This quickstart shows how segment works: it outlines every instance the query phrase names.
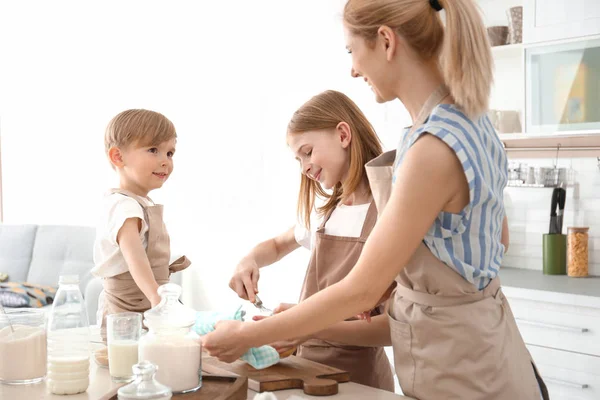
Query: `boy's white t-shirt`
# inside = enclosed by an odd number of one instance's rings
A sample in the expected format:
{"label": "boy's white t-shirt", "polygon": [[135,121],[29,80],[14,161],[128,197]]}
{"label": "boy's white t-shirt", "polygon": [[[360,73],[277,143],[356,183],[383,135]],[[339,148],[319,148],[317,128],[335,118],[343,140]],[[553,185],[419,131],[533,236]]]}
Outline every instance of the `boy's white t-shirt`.
{"label": "boy's white t-shirt", "polygon": [[[100,221],[97,226],[93,255],[95,265],[91,272],[95,276],[106,278],[118,275],[130,271],[117,242],[117,235],[126,220],[130,218],[139,218],[141,222],[140,238],[144,247],[147,248],[147,240],[146,235],[148,227],[144,217],[144,211],[138,201],[130,197],[118,193],[115,193],[105,196]],[[150,206],[154,205],[150,199],[141,198],[145,205]]]}
{"label": "boy's white t-shirt", "polygon": [[[340,204],[334,209],[331,216],[325,225],[325,234],[334,236],[353,237],[361,237],[362,229],[371,203],[352,206]],[[316,231],[322,222],[322,217],[317,219],[315,213],[311,217],[311,227],[310,232],[303,224],[297,223],[294,230],[295,238],[298,244],[310,250],[312,249]]]}

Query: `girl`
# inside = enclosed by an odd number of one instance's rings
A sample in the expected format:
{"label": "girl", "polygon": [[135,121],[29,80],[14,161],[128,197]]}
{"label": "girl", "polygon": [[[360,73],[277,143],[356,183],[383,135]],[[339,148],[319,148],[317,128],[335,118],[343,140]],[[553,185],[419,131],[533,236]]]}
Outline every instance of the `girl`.
{"label": "girl", "polygon": [[[453,399],[536,400],[547,397],[545,386],[537,374],[502,291],[498,275],[504,249],[501,236],[504,217],[503,190],[507,181],[507,162],[505,152],[486,114],[492,79],[492,56],[483,22],[472,0],[349,0],[343,9],[347,48],[352,58],[352,76],[363,79],[371,86],[378,103],[400,99],[412,117],[413,127],[401,135],[395,156],[386,154],[369,164],[369,181],[381,215],[356,265],[344,279],[313,296],[289,311],[254,324],[222,322],[203,341],[209,353],[226,361],[233,361],[249,347],[285,338],[309,334],[373,306],[392,281],[398,284],[388,311],[397,374],[404,393],[421,400]],[[442,9],[445,14],[445,29],[440,16]]]}
{"label": "girl", "polygon": [[[288,143],[300,164],[302,172],[298,205],[299,224],[276,237],[259,244],[239,262],[229,286],[241,297],[254,303],[258,290],[259,268],[272,264],[303,245],[312,252],[301,294],[300,302],[345,277],[355,264],[366,240],[376,221],[377,212],[372,200],[363,164],[382,154],[381,145],[371,125],[356,105],[344,94],[334,91],[326,91],[312,98],[295,112],[288,126]],[[381,345],[390,342],[386,315],[374,316],[372,326],[358,321],[337,326],[342,331],[331,335],[324,331],[305,343],[306,338],[273,344],[282,354],[302,343],[298,350],[299,356],[350,372],[351,379],[356,382],[390,391],[394,390],[393,376],[389,361]],[[317,229],[311,230],[311,214],[314,210],[317,195],[326,201],[316,211],[322,220]],[[348,336],[354,337],[360,346],[343,345]],[[289,309],[292,305],[281,305],[274,311],[279,312]],[[368,336],[380,337],[379,342],[365,341]]]}

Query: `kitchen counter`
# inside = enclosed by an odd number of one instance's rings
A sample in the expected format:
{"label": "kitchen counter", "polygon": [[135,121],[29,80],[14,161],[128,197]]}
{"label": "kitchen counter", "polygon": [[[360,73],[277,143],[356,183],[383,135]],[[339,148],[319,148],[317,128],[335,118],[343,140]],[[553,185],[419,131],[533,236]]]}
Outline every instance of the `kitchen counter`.
{"label": "kitchen counter", "polygon": [[[99,367],[92,360],[90,374],[90,385],[87,392],[75,395],[66,396],[54,395],[47,393],[45,381],[36,385],[18,386],[13,386],[0,384],[0,399],[15,400],[107,400],[114,396],[121,384],[117,384],[111,381],[109,374],[108,369]],[[305,395],[300,389],[278,391],[274,393],[278,400],[287,400],[320,399],[329,398],[333,400],[357,400],[361,399],[378,400],[410,400],[410,398],[385,391],[372,388],[358,384],[349,382],[345,383],[339,385],[339,392],[337,395],[325,397],[317,397]],[[253,400],[257,393],[248,389],[248,400]]]}
{"label": "kitchen counter", "polygon": [[[65,396],[53,395],[47,392],[45,381],[35,385],[15,386],[0,384],[0,399],[15,400],[107,400],[116,394],[119,387],[123,385],[112,382],[107,368],[98,367],[93,358],[90,364],[90,384],[87,391],[81,394]],[[376,400],[410,400],[411,398],[353,383],[349,382],[339,384],[339,391],[337,395],[325,397],[334,400],[359,400],[363,399]],[[307,396],[301,389],[275,391],[274,393],[278,400],[324,399],[324,397]],[[92,351],[102,345],[98,326],[90,326]],[[253,400],[257,393],[249,389],[247,400]]]}
{"label": "kitchen counter", "polygon": [[571,278],[565,275],[544,275],[542,271],[521,269],[517,268],[502,267],[499,274],[504,291],[507,295],[510,293],[518,293],[519,297],[530,298],[531,300],[548,301],[559,301],[562,299],[567,303],[575,305],[588,306],[600,308],[600,277]]}

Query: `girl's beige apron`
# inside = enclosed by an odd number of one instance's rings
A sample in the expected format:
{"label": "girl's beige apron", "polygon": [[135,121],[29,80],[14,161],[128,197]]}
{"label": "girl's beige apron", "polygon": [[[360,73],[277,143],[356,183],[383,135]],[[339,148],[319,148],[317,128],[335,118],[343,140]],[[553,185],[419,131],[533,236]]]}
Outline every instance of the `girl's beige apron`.
{"label": "girl's beige apron", "polygon": [[[325,224],[333,212],[329,212],[316,232],[315,241],[301,294],[300,302],[323,289],[340,281],[349,273],[356,263],[364,245],[377,219],[377,211],[373,202],[368,210],[360,237],[343,237],[324,234]],[[299,347],[298,356],[350,372],[351,381],[369,386],[394,392],[393,374],[390,363],[382,347],[370,347],[350,346],[332,342],[319,340],[310,340]]]}
{"label": "girl's beige apron", "polygon": [[[396,278],[398,285],[391,301],[388,313],[394,352],[394,363],[403,394],[423,400],[457,399],[466,400],[536,400],[548,398],[547,390],[537,371],[521,337],[509,305],[502,292],[499,278],[495,278],[484,290],[480,291],[456,272],[434,256],[422,241],[409,262]],[[368,163],[366,167],[371,188],[380,216],[389,198],[392,188],[392,167],[396,152],[388,152]],[[448,93],[444,87],[439,87],[431,96],[421,111],[408,135],[424,122],[432,110]]]}
{"label": "girl's beige apron", "polygon": [[[148,206],[140,197],[128,191],[115,189],[111,192],[134,198],[139,203],[143,210],[148,229],[147,236],[147,255],[154,277],[159,285],[168,283],[170,274],[186,269],[191,263],[185,256],[179,257],[176,261],[169,265],[170,255],[170,239],[163,220],[163,205]],[[150,302],[136,284],[130,272],[126,272],[103,280],[104,304],[101,331],[102,338],[106,342],[106,315],[124,312],[138,312],[143,313],[151,308]]]}

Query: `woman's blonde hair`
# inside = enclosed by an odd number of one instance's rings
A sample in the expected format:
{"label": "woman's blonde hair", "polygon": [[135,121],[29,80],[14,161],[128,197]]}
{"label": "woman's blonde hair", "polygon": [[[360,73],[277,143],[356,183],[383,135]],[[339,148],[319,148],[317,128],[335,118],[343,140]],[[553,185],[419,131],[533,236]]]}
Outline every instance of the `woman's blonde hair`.
{"label": "woman's blonde hair", "polygon": [[176,130],[172,122],[163,115],[157,112],[143,109],[131,109],[122,112],[115,116],[109,123],[105,132],[105,151],[107,155],[111,147],[125,148],[133,144],[140,146],[155,146],[169,140],[177,138]]}
{"label": "woman's blonde hair", "polygon": [[288,125],[288,134],[296,134],[309,131],[334,131],[340,122],[348,123],[352,135],[349,147],[350,164],[347,179],[343,182],[337,183],[331,194],[327,193],[319,183],[302,174],[297,209],[299,220],[304,223],[306,227],[310,229],[310,215],[315,206],[315,201],[317,196],[326,200],[324,205],[317,209],[318,215],[323,215],[335,208],[337,204],[345,199],[356,190],[361,182],[366,179],[365,164],[382,153],[382,145],[373,127],[355,103],[344,94],[333,90],[328,90],[313,97],[298,109],[293,115]]}
{"label": "woman's blonde hair", "polygon": [[446,25],[445,30],[440,15],[427,0],[348,0],[344,9],[344,21],[347,28],[351,33],[362,37],[369,41],[374,40],[380,27],[385,25],[392,29],[404,39],[425,60],[437,59],[447,86],[456,103],[470,116],[478,116],[487,110],[493,76],[493,61],[487,33],[478,8],[472,0],[438,0],[446,15]]}

